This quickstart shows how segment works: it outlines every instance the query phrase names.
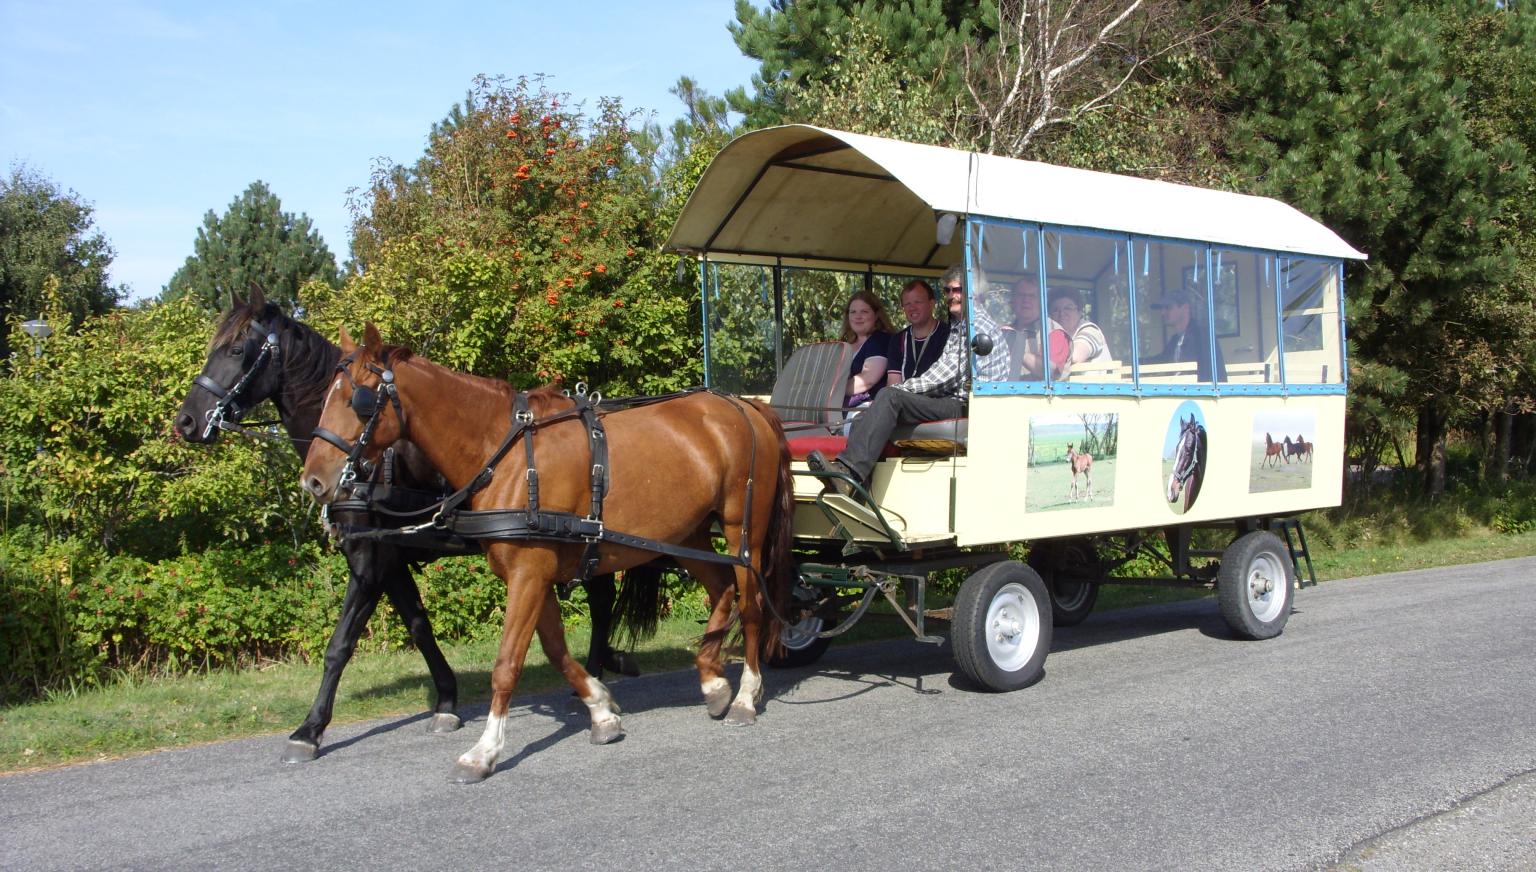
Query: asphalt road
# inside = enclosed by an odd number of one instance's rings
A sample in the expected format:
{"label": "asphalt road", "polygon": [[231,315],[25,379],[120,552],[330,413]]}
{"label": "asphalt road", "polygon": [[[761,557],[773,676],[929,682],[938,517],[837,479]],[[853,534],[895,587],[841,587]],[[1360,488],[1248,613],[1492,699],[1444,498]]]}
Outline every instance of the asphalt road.
{"label": "asphalt road", "polygon": [[484,785],[448,784],[449,765],[477,738],[485,710],[475,709],[467,729],[445,738],[423,732],[424,716],[335,728],[317,762],[280,765],[281,735],[0,778],[0,867],[7,869],[815,869],[1316,869],[1534,869],[1536,857],[1536,558],[1335,582],[1302,592],[1285,634],[1264,643],[1232,640],[1210,600],[1095,615],[1079,628],[1059,631],[1041,684],[1006,696],[978,692],[953,675],[947,650],[908,641],[833,648],[814,669],[769,674],[768,701],[755,727],[731,729],[705,718],[692,673],[671,673],[615,683],[630,735],[616,746],[592,747],[563,693],[519,699],[513,710],[509,756]]}

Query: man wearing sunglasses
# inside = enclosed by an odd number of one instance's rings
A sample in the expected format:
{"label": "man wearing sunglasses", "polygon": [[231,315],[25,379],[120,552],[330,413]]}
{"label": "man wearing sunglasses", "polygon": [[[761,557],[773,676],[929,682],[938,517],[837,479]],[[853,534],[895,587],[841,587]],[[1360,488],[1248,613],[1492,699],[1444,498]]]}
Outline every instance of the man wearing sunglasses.
{"label": "man wearing sunglasses", "polygon": [[[965,417],[970,379],[964,267],[956,264],[945,273],[940,285],[949,314],[950,330],[939,358],[926,371],[878,393],[869,408],[852,423],[844,449],[830,462],[817,450],[809,453],[806,460],[812,470],[842,472],[865,484],[892,433],[898,426]],[[1006,381],[1010,371],[1010,354],[1001,329],[978,303],[971,310],[976,335],[991,340],[991,353],[976,356],[976,378],[983,381]],[[852,485],[840,478],[827,478],[825,487],[852,497]]]}

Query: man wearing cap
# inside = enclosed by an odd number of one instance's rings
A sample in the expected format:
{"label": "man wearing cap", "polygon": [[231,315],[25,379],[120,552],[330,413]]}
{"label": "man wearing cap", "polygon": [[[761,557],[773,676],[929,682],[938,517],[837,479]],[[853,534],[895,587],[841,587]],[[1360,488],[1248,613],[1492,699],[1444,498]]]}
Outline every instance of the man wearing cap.
{"label": "man wearing cap", "polygon": [[[1169,334],[1164,349],[1159,355],[1142,360],[1144,364],[1190,362],[1197,364],[1197,378],[1203,382],[1211,381],[1211,348],[1209,332],[1205,324],[1194,316],[1196,296],[1188,290],[1176,288],[1167,291],[1151,308],[1161,311],[1163,323]],[[1215,355],[1217,380],[1226,380],[1226,372],[1218,344]]]}

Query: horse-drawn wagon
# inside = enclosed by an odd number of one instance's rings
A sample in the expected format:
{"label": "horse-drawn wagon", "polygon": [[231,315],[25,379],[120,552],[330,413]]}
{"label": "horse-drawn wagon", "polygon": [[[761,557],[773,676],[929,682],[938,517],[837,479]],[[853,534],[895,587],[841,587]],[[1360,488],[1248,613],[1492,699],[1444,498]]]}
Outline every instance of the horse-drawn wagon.
{"label": "horse-drawn wagon", "polygon": [[[702,279],[707,380],[711,388],[770,396],[788,431],[796,472],[795,540],[801,557],[787,661],[809,663],[881,594],[921,640],[943,641],[929,632],[928,574],[944,568],[974,567],[952,606],[950,640],[959,668],[989,689],[1024,687],[1040,676],[1054,626],[1086,618],[1103,583],[1155,583],[1215,587],[1223,616],[1240,637],[1277,636],[1287,621],[1305,544],[1295,513],[1339,504],[1342,489],[1345,393],[1343,260],[1365,257],[1317,222],[1275,200],[799,126],[746,133],[716,156],[677,221],[667,246],[696,257]],[[891,300],[907,279],[938,276],[951,264],[964,264],[967,313],[982,311],[1012,334],[1006,349],[972,339],[962,369],[975,374],[980,356],[1049,347],[1057,322],[1038,315],[1064,299],[1101,330],[1101,347],[1091,360],[1030,368],[1012,360],[1007,378],[971,381],[965,418],[899,429],[868,480],[840,492],[803,462],[813,448],[833,457],[843,441],[844,346],[829,342],[851,293],[864,289]],[[1112,570],[1150,553],[1168,568],[1159,578],[1112,578]],[[1224,549],[1197,548],[1200,527],[1229,531]],[[1027,562],[1010,559],[1009,545],[1031,543]]]}

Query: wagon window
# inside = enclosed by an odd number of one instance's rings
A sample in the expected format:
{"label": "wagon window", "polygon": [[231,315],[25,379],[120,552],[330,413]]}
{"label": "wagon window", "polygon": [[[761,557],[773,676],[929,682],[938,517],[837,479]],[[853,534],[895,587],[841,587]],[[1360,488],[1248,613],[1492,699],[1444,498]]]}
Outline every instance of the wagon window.
{"label": "wagon window", "polygon": [[1225,362],[1226,382],[1240,384],[1277,384],[1281,382],[1276,315],[1275,260],[1273,254],[1214,248],[1211,253],[1212,309],[1216,335]]}
{"label": "wagon window", "polygon": [[1044,305],[1040,279],[1040,234],[1034,227],[978,222],[975,231],[975,256],[981,268],[974,280],[972,305],[980,305],[1002,329],[1008,347],[1010,380],[1041,383],[1046,379],[1044,369],[1039,365],[1042,336],[1041,312]]}
{"label": "wagon window", "polygon": [[[1205,246],[1135,237],[1132,241],[1132,276],[1135,286],[1138,334],[1137,352],[1141,382],[1150,384],[1212,382],[1212,348],[1209,337],[1208,268]],[[1221,363],[1217,360],[1216,373],[1224,372]]]}
{"label": "wagon window", "polygon": [[[865,275],[860,273],[799,268],[783,268],[783,359],[787,359],[794,349],[806,344],[839,339],[842,327],[843,314],[851,295],[865,288]],[[889,318],[892,310],[890,301],[886,300],[886,313]]]}
{"label": "wagon window", "polygon": [[709,328],[707,383],[712,387],[734,393],[765,394],[771,391],[776,373],[774,338],[776,334],[774,288],[771,268],[765,266],[711,263],[705,273],[705,298],[707,323]]}
{"label": "wagon window", "polygon": [[1281,263],[1281,301],[1283,320],[1283,348],[1286,382],[1294,384],[1336,384],[1342,381],[1340,348],[1339,289],[1338,271],[1336,263],[1302,258],[1282,258]]}
{"label": "wagon window", "polygon": [[1053,374],[1053,380],[1077,383],[1129,383],[1131,379],[1130,354],[1130,267],[1125,237],[1066,232],[1045,231],[1043,263],[1048,310],[1054,331],[1059,326],[1068,346],[1068,358]]}

